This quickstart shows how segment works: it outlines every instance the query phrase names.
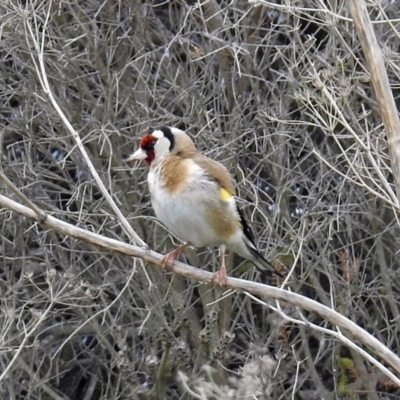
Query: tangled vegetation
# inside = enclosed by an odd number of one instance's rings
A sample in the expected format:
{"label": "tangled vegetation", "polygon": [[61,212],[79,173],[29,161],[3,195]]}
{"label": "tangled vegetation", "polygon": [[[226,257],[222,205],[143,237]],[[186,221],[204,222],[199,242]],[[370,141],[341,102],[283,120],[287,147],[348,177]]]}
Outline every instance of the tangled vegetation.
{"label": "tangled vegetation", "polygon": [[[290,289],[340,312],[399,354],[400,345],[400,289],[398,212],[385,135],[360,43],[344,0],[240,1],[119,1],[115,0],[37,1],[8,0],[0,4],[0,156],[2,172],[41,210],[73,225],[126,242],[131,240],[91,175],[86,161],[42,87],[36,42],[43,47],[43,65],[55,100],[78,133],[105,187],[140,238],[152,249],[164,253],[178,243],[155,218],[149,202],[145,168],[128,166],[123,160],[133,151],[141,134],[149,128],[166,125],[185,129],[204,153],[225,164],[236,177],[240,204],[253,229],[259,246],[278,270],[285,274],[292,270]],[[320,328],[336,329],[319,316],[282,303],[278,313],[271,309],[275,302],[261,304],[243,293],[230,292],[164,272],[135,258],[102,249],[50,230],[2,207],[0,211],[0,398],[20,400],[169,399],[392,399],[400,397],[399,387],[354,350],[308,325],[294,322],[303,318]],[[400,6],[396,1],[382,0],[369,6],[397,106],[399,102]],[[212,249],[189,249],[181,259],[191,265],[211,271],[218,266],[217,252]],[[229,260],[231,276],[261,280],[250,264],[232,255]],[[0,193],[16,198],[1,180]]]}

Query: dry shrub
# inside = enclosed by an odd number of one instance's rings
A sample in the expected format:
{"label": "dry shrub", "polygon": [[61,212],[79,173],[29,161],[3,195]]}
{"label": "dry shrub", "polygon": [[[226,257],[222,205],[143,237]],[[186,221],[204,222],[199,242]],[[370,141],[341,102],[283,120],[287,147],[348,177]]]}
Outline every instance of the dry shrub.
{"label": "dry shrub", "polygon": [[[44,47],[46,72],[56,100],[79,133],[106,186],[134,228],[151,247],[163,253],[177,243],[153,217],[147,190],[145,168],[133,169],[122,160],[135,148],[139,135],[149,127],[168,125],[188,130],[201,150],[228,166],[237,180],[241,205],[257,236],[259,245],[280,270],[294,268],[295,282],[291,288],[347,315],[398,353],[400,324],[398,266],[399,232],[385,137],[358,39],[343,1],[291,1],[291,6],[271,2],[264,6],[244,2],[210,1],[201,3],[180,1],[160,2],[78,0],[71,2],[2,2],[0,21],[0,87],[1,163],[3,171],[35,204],[61,219],[111,237],[128,240],[94,182],[74,142],[42,90],[34,65],[35,55],[24,21],[31,21],[39,40],[49,11]],[[213,378],[202,376],[203,385],[216,393],[231,386],[231,378],[268,355],[278,358],[268,391],[245,392],[244,398],[332,398],[336,395],[379,399],[396,390],[355,353],[313,331],[290,325],[238,292],[220,300],[221,291],[146,267],[154,286],[150,285],[137,260],[104,251],[48,230],[6,210],[1,210],[0,322],[0,372],[13,362],[0,387],[2,399],[194,399],[180,382],[177,372],[182,370],[197,394],[200,373],[207,364],[213,368]],[[375,30],[383,49],[394,96],[398,103],[399,4],[386,0],[370,8]],[[186,253],[188,263],[203,268],[216,268],[216,252],[199,250]],[[230,260],[232,274],[258,280],[245,264],[235,257]],[[255,368],[254,388],[266,371]],[[317,315],[307,315],[313,323],[326,325]],[[265,354],[250,355],[254,346],[261,347]],[[351,371],[342,360],[352,359]]]}

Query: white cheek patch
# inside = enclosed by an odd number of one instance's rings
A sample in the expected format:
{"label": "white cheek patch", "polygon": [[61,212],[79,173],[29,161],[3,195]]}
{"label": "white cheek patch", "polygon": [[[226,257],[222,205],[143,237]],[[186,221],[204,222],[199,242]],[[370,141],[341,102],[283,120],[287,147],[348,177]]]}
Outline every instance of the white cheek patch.
{"label": "white cheek patch", "polygon": [[160,130],[153,130],[155,131],[151,132],[151,135],[158,139],[160,139],[164,138],[164,133]]}
{"label": "white cheek patch", "polygon": [[163,136],[162,138],[158,139],[156,143],[154,148],[155,150],[156,158],[160,158],[165,156],[169,154],[170,152],[170,147],[171,143],[168,139]]}

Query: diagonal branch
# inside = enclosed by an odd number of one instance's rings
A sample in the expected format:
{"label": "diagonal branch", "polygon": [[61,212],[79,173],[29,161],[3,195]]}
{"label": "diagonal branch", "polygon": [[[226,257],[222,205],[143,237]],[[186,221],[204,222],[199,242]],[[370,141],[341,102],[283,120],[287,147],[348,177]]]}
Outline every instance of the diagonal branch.
{"label": "diagonal branch", "polygon": [[[52,1],[50,2],[48,11],[41,36],[41,43],[39,43],[39,37],[36,37],[31,23],[28,18],[24,19],[26,30],[26,39],[30,48],[33,42],[33,48],[31,51],[31,57],[33,62],[42,87],[49,100],[67,129],[74,139],[91,173],[104,197],[118,218],[124,230],[134,243],[143,247],[147,245],[134,230],[120,210],[112,198],[101,179],[89,156],[83,143],[79,135],[75,130],[65,115],[58,103],[53,94],[48,80],[45,66],[44,51],[44,44],[46,36],[46,29],[49,18]],[[40,34],[36,28],[36,30],[37,36]],[[36,61],[34,54],[38,57]],[[35,13],[33,18],[36,18]]]}
{"label": "diagonal branch", "polygon": [[[377,339],[353,322],[334,310],[306,297],[283,289],[241,279],[233,278],[228,278],[226,288],[250,293],[261,298],[268,298],[286,302],[308,311],[317,313],[323,318],[339,328],[345,330],[361,343],[371,349],[400,375],[400,358]],[[146,262],[160,266],[162,256],[156,252],[121,242],[75,226],[51,216],[44,221],[33,210],[18,203],[0,194],[0,207],[16,212],[41,224],[45,228],[55,230],[63,234],[101,247],[107,250],[114,251],[139,258]],[[188,278],[201,282],[212,283],[212,273],[176,261],[172,268],[173,272]],[[396,381],[400,385],[400,379]]]}
{"label": "diagonal branch", "polygon": [[355,27],[360,40],[367,63],[369,67],[372,84],[377,100],[382,120],[387,136],[387,143],[390,155],[391,163],[397,194],[398,202],[400,198],[400,123],[397,110],[385,66],[382,52],[369,17],[366,5],[364,0],[348,0],[349,8],[352,15]]}

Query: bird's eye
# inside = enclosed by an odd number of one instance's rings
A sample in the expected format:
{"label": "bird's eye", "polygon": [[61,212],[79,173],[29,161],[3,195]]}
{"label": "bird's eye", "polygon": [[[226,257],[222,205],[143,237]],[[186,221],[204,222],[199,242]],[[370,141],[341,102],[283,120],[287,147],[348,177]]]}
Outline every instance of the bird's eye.
{"label": "bird's eye", "polygon": [[151,140],[150,142],[146,143],[146,145],[142,148],[146,151],[149,151],[153,149],[154,149],[155,145],[157,141],[158,140]]}

